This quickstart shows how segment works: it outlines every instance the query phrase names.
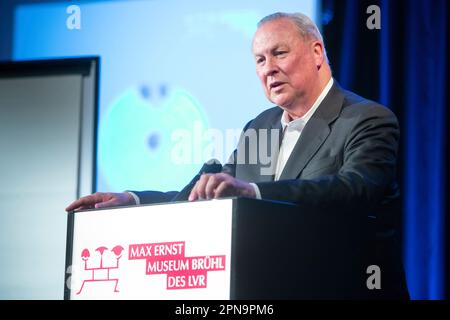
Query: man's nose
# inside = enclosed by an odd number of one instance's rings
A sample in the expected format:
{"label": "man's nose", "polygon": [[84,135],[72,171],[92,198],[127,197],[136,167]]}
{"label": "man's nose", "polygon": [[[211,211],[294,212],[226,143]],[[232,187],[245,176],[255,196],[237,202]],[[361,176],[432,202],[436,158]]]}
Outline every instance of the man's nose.
{"label": "man's nose", "polygon": [[265,64],[264,66],[264,70],[263,70],[265,77],[272,76],[278,72],[278,68],[274,60],[272,59],[267,59]]}

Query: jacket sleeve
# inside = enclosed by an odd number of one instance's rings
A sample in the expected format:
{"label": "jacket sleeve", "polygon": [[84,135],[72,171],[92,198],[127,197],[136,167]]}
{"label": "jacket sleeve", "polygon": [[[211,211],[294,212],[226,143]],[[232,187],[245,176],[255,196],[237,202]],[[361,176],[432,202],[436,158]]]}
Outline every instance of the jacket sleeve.
{"label": "jacket sleeve", "polygon": [[137,195],[139,199],[141,204],[149,204],[156,203],[169,202],[179,193],[176,191],[163,192],[157,191],[130,191]]}

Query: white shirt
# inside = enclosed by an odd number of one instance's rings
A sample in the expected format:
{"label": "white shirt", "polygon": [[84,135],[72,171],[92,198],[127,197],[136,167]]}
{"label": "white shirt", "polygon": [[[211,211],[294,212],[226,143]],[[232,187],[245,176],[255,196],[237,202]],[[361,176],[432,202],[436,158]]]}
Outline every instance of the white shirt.
{"label": "white shirt", "polygon": [[[274,180],[277,181],[280,177],[287,162],[303,130],[307,123],[324,99],[330,90],[334,82],[333,78],[331,78],[310,109],[300,118],[290,121],[286,111],[283,112],[281,119],[282,128],[284,133],[278,156]],[[257,199],[261,199],[261,194],[258,186],[254,183],[250,183],[253,187],[255,191]]]}

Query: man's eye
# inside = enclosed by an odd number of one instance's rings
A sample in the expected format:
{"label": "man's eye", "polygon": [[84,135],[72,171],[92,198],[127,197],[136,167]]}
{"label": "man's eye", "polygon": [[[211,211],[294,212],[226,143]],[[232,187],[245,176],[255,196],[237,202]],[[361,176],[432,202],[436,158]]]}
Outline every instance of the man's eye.
{"label": "man's eye", "polygon": [[287,53],[286,51],[277,51],[273,54],[276,56],[283,55]]}
{"label": "man's eye", "polygon": [[256,63],[259,64],[260,64],[265,60],[262,58],[258,58],[257,60],[256,58]]}

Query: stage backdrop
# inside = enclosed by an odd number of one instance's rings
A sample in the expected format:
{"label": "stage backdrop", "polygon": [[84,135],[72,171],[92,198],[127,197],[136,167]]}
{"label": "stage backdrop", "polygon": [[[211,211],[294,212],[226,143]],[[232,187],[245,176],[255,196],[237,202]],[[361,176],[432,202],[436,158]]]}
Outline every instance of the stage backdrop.
{"label": "stage backdrop", "polygon": [[289,0],[280,2],[268,0],[233,1],[184,1],[178,0],[128,1],[67,2],[47,4],[22,5],[17,7],[14,20],[13,58],[17,60],[94,55],[101,55],[100,102],[96,185],[98,191],[114,191],[152,189],[167,191],[179,189],[188,182],[206,160],[216,158],[224,162],[233,150],[243,126],[263,110],[271,106],[265,98],[255,72],[254,61],[251,51],[251,40],[259,19],[275,11],[302,12],[316,18],[317,2]]}

